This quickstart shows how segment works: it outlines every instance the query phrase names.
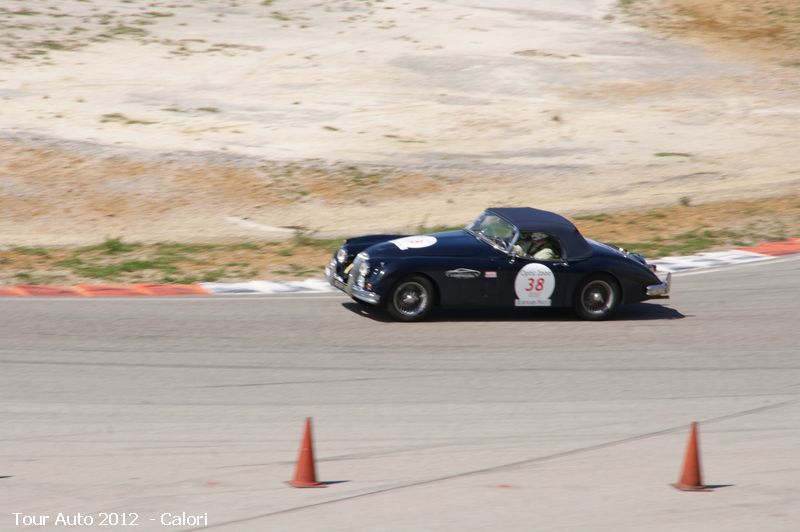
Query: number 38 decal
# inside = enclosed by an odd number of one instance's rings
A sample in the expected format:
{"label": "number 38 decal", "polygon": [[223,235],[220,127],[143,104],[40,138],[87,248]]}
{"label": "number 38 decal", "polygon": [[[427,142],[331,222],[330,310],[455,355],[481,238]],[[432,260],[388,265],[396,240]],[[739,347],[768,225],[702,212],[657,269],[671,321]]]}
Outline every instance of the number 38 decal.
{"label": "number 38 decal", "polygon": [[550,298],[555,288],[555,278],[552,271],[546,266],[541,264],[533,263],[524,266],[518,273],[515,280],[515,290],[517,298],[515,301],[515,306],[550,306],[552,302]]}
{"label": "number 38 decal", "polygon": [[540,292],[543,290],[545,281],[543,277],[536,278],[530,277],[528,279],[528,285],[525,289],[526,292],[535,291]]}

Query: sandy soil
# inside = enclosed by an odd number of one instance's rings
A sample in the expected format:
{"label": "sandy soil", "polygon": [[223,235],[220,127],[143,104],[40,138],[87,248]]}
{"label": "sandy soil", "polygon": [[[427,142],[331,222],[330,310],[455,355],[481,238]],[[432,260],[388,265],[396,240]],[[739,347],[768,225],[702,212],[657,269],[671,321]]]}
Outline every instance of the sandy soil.
{"label": "sandy soil", "polygon": [[570,214],[670,205],[687,196],[694,202],[788,194],[800,189],[797,161],[800,68],[725,55],[630,24],[621,8],[609,0],[525,1],[320,1],[298,0],[204,2],[44,0],[36,3],[9,0],[0,9],[0,245],[91,244],[113,235],[141,241],[220,241],[290,236],[298,226],[326,236],[464,222],[488,205],[529,205]]}
{"label": "sandy soil", "polygon": [[800,4],[795,0],[755,0],[741,1],[719,0],[636,0],[627,6],[626,11],[631,21],[666,35],[677,35],[684,39],[709,45],[716,51],[739,57],[743,56],[788,67],[800,68]]}

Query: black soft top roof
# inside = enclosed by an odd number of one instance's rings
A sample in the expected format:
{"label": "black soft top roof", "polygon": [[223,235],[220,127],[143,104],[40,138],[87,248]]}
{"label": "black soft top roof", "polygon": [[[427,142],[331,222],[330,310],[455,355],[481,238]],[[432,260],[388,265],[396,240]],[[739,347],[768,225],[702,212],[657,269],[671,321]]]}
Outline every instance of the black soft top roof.
{"label": "black soft top roof", "polygon": [[561,216],[552,212],[526,207],[519,208],[490,208],[488,211],[501,217],[512,223],[521,231],[540,231],[554,236],[559,239],[564,249],[564,257],[570,260],[576,260],[589,257],[592,253],[591,247],[572,222]]}

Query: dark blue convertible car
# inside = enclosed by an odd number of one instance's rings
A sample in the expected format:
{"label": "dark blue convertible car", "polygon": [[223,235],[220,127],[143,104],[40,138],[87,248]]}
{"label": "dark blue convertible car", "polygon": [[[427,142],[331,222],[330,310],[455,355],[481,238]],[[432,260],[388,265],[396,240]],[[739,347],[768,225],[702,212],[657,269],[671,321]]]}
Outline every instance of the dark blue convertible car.
{"label": "dark blue convertible car", "polygon": [[639,302],[648,299],[669,297],[671,278],[669,273],[661,280],[643,257],[620,248],[584,238],[570,221],[555,213],[531,208],[491,208],[464,229],[415,236],[393,235],[371,235],[348,239],[334,255],[326,269],[328,281],[358,302],[384,307],[393,318],[402,321],[416,321],[425,317],[434,306],[455,308],[572,307],[579,317],[590,320],[601,320],[610,317],[619,304]]}

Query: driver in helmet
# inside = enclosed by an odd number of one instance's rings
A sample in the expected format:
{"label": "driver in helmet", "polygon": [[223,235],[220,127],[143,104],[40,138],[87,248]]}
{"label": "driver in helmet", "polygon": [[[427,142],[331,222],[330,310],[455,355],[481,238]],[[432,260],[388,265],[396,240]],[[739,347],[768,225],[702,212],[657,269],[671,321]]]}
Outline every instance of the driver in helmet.
{"label": "driver in helmet", "polygon": [[516,255],[531,258],[535,260],[552,260],[557,258],[557,254],[553,248],[551,240],[546,234],[538,232],[527,233],[522,235],[512,249]]}

